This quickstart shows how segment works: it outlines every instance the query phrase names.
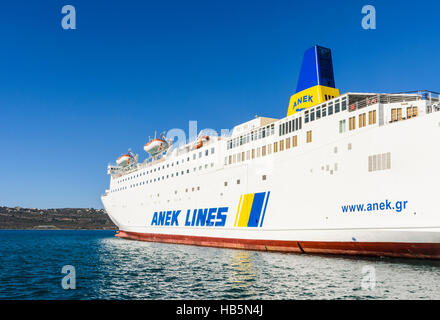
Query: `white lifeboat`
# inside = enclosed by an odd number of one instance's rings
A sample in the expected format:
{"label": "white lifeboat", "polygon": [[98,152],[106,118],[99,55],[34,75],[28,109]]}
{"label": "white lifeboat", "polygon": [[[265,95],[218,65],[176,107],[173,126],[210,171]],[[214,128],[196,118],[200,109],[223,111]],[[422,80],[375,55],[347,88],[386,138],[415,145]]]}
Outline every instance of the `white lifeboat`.
{"label": "white lifeboat", "polygon": [[166,150],[168,146],[168,143],[164,140],[155,138],[155,139],[150,140],[144,147],[144,150],[151,155],[154,155]]}
{"label": "white lifeboat", "polygon": [[124,154],[120,156],[116,161],[117,164],[124,167],[130,164],[134,160],[133,156],[132,156],[128,154]]}

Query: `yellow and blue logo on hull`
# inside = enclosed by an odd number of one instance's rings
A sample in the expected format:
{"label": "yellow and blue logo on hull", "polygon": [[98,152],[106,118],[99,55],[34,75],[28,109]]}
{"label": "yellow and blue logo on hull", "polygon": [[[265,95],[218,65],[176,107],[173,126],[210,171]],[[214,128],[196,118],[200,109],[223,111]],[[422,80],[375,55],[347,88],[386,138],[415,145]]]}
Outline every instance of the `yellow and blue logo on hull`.
{"label": "yellow and blue logo on hull", "polygon": [[263,192],[259,193],[254,193],[242,195],[241,194],[240,199],[235,220],[234,227],[262,227],[265,215],[266,209],[270,194],[270,192]]}
{"label": "yellow and blue logo on hull", "polygon": [[340,95],[340,91],[336,88],[332,88],[320,85],[318,85],[313,87],[306,89],[291,96],[288,109],[287,116],[289,116],[297,112],[299,112],[305,109],[321,103],[327,100],[331,99]]}

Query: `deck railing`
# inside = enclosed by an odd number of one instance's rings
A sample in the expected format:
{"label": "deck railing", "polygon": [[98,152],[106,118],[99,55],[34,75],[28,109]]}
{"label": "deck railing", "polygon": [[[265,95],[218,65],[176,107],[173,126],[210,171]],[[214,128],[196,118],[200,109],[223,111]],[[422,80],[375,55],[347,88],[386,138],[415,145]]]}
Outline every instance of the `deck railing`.
{"label": "deck railing", "polygon": [[[435,104],[440,102],[440,93],[432,91],[424,90],[416,91],[398,93],[394,94],[380,94],[368,96],[362,99],[357,99],[354,102],[350,101],[350,97],[349,95],[348,102],[349,107],[348,110],[351,111],[357,110],[378,103],[387,104],[391,103],[408,102],[414,101],[425,100],[429,101],[429,105]],[[353,96],[351,100],[353,100]]]}

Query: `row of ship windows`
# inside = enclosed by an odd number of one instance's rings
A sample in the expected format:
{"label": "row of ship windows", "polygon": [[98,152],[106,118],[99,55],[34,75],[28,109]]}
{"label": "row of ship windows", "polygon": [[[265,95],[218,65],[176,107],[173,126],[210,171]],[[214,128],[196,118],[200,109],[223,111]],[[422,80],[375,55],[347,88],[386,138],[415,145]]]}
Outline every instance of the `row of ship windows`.
{"label": "row of ship windows", "polygon": [[[296,135],[273,143],[273,149],[271,144],[254,149],[245,151],[225,157],[224,162],[225,165],[236,163],[268,155],[269,154],[278,152],[278,146],[280,151],[298,146],[298,139]],[[288,132],[297,130],[295,122],[299,117],[283,124],[285,126],[279,126]],[[376,124],[376,110],[373,110],[368,113],[369,119],[369,125]],[[366,113],[358,114],[359,122],[359,127],[361,128],[366,126]],[[348,118],[349,124],[349,130],[354,130],[356,127],[356,117],[355,116]],[[339,132],[342,133],[346,131],[346,119],[339,121]],[[306,143],[312,142],[312,129],[306,132]],[[411,114],[417,114],[417,110],[416,112]],[[300,119],[298,123],[301,123]]]}
{"label": "row of ship windows", "polygon": [[337,113],[341,111],[345,111],[347,109],[347,105],[346,98],[341,99],[343,100],[338,100],[334,102],[330,102],[321,106],[319,106],[315,108],[311,108],[310,110],[306,110],[304,114],[304,122],[307,123],[324,117],[332,115],[333,113]]}
{"label": "row of ship windows", "polygon": [[[133,183],[133,184],[112,189],[111,192],[116,192],[126,190],[130,188],[133,188],[141,186],[147,184],[162,181],[160,180],[170,179],[168,178],[179,177],[179,172],[174,173],[165,175],[162,176],[157,178],[153,178],[149,180],[142,181],[137,183]],[[199,171],[204,169],[208,169],[210,167],[214,167],[214,163],[209,164],[211,165],[206,164],[203,166],[199,166],[198,169]],[[180,171],[180,175],[184,175],[186,171]],[[193,167],[193,172],[197,171],[197,167]],[[188,175],[191,171],[187,168],[186,172]]]}
{"label": "row of ship windows", "polygon": [[[150,173],[150,174],[154,172],[159,171],[161,170],[161,166],[156,167],[158,168],[153,168],[149,170],[136,174],[120,179],[118,179],[117,183],[119,184],[139,177],[144,176]],[[215,149],[213,146],[210,150],[206,149],[203,153],[201,150],[198,154],[198,158],[202,158],[203,154],[206,156],[211,155],[215,153]],[[165,166],[166,165],[162,165],[162,171],[166,168],[172,167],[174,166],[174,162]],[[193,160],[197,159],[197,155],[195,152],[193,155]],[[191,157],[187,157],[187,162],[189,162]],[[179,161],[176,161],[176,166],[179,165]],[[180,163],[184,163],[184,159],[182,159]]]}
{"label": "row of ship windows", "polygon": [[[260,157],[261,156],[265,156],[272,153],[272,143],[255,149],[245,151],[232,155],[225,157],[225,165],[236,163]],[[280,151],[298,146],[298,140],[297,135],[273,143],[273,151],[274,153],[278,152],[278,146]],[[376,124],[376,109],[368,112],[369,121],[369,125]],[[366,127],[366,113],[358,114],[359,122],[359,128]],[[356,117],[355,116],[348,118],[349,126],[349,130],[354,130],[356,127]],[[346,131],[346,119],[339,121],[339,132],[342,133]],[[308,130],[306,134],[306,143],[312,142],[312,130]],[[290,121],[285,123],[286,124],[285,128],[288,131],[291,127],[293,131],[295,127],[293,124],[287,125]],[[411,113],[414,117],[417,113],[417,111]]]}
{"label": "row of ship windows", "polygon": [[[298,139],[297,135],[295,135],[267,145],[249,150],[241,152],[225,157],[224,162],[225,165],[228,165],[256,158],[261,157],[274,153],[280,152],[288,149],[293,148],[298,146]],[[306,136],[306,143],[312,142],[312,130],[308,130]]]}
{"label": "row of ship windows", "polygon": [[[305,111],[304,116],[304,122],[307,123],[339,112],[347,110],[347,105],[346,96],[340,100],[319,106]],[[236,138],[232,139],[227,142],[227,150],[234,148],[259,139],[267,137],[274,134],[274,124],[264,127],[252,132]],[[292,119],[279,125],[279,135],[281,136],[302,129],[302,117],[297,117],[299,118]],[[327,96],[331,99],[335,97]]]}
{"label": "row of ship windows", "polygon": [[[347,104],[345,96],[342,100],[338,100],[334,102],[329,102],[327,106],[327,104],[306,110],[304,114],[304,122],[307,123],[333,114],[341,111],[345,111],[347,108]],[[279,135],[281,136],[302,129],[302,117],[297,117],[299,118],[292,119],[279,125]]]}
{"label": "row of ship windows", "polygon": [[280,136],[302,129],[302,117],[298,117],[287,122],[280,124],[279,129],[279,134]]}
{"label": "row of ship windows", "polygon": [[[405,118],[402,118],[402,108],[395,108],[391,109],[391,122],[398,121],[405,119]],[[409,119],[418,115],[418,108],[416,107],[407,107],[406,113],[406,119]]]}
{"label": "row of ship windows", "polygon": [[235,138],[227,141],[227,150],[246,144],[252,141],[254,141],[273,135],[275,132],[275,128],[274,124],[272,124],[265,127],[259,128],[259,129]]}
{"label": "row of ship windows", "polygon": [[[371,125],[376,124],[376,110],[373,110],[368,112],[368,125]],[[366,113],[358,114],[358,118],[359,128],[365,127],[367,125],[366,118]],[[356,116],[353,116],[348,119],[349,126],[349,130],[353,130],[356,129]],[[346,119],[339,121],[339,133],[342,133],[346,131]]]}
{"label": "row of ship windows", "polygon": [[[392,108],[391,111],[391,122],[399,121],[405,119],[402,116],[402,108]],[[407,107],[406,119],[410,119],[410,118],[418,116],[418,107]],[[368,111],[368,125],[376,124],[376,114],[377,114],[376,110]],[[358,127],[361,128],[367,125],[366,117],[366,113],[358,114]],[[353,130],[356,129],[356,117],[354,116],[348,119],[349,126],[349,130]],[[346,119],[339,121],[339,133],[342,133],[346,131]]]}
{"label": "row of ship windows", "polygon": [[[132,186],[130,186],[130,188],[140,186],[147,184],[148,184],[148,181],[143,181],[141,182],[136,184]],[[125,190],[128,188],[126,187],[121,187],[123,188],[119,188],[111,190],[111,192],[115,192]],[[196,191],[200,191],[200,186],[196,186],[198,187],[192,187],[191,190],[192,192]],[[262,175],[261,178],[264,181],[268,180],[267,179],[267,175]],[[241,182],[241,180],[237,178],[236,183],[238,186]],[[225,181],[224,184],[225,187],[227,187],[229,182]],[[189,192],[190,188],[186,188],[185,191],[187,193]],[[175,189],[174,194],[178,194],[178,191],[176,190]],[[158,198],[160,194],[158,192],[157,196]],[[150,197],[154,196],[151,193]]]}

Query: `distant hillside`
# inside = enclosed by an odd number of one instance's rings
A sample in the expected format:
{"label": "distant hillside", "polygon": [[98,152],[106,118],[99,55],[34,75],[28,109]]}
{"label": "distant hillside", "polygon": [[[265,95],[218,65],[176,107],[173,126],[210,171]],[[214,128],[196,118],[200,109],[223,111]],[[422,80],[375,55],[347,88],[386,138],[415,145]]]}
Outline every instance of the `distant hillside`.
{"label": "distant hillside", "polygon": [[50,209],[24,208],[18,207],[12,208],[4,207],[0,207],[0,229],[103,229],[112,230],[117,228],[109,218],[104,210],[72,208]]}

